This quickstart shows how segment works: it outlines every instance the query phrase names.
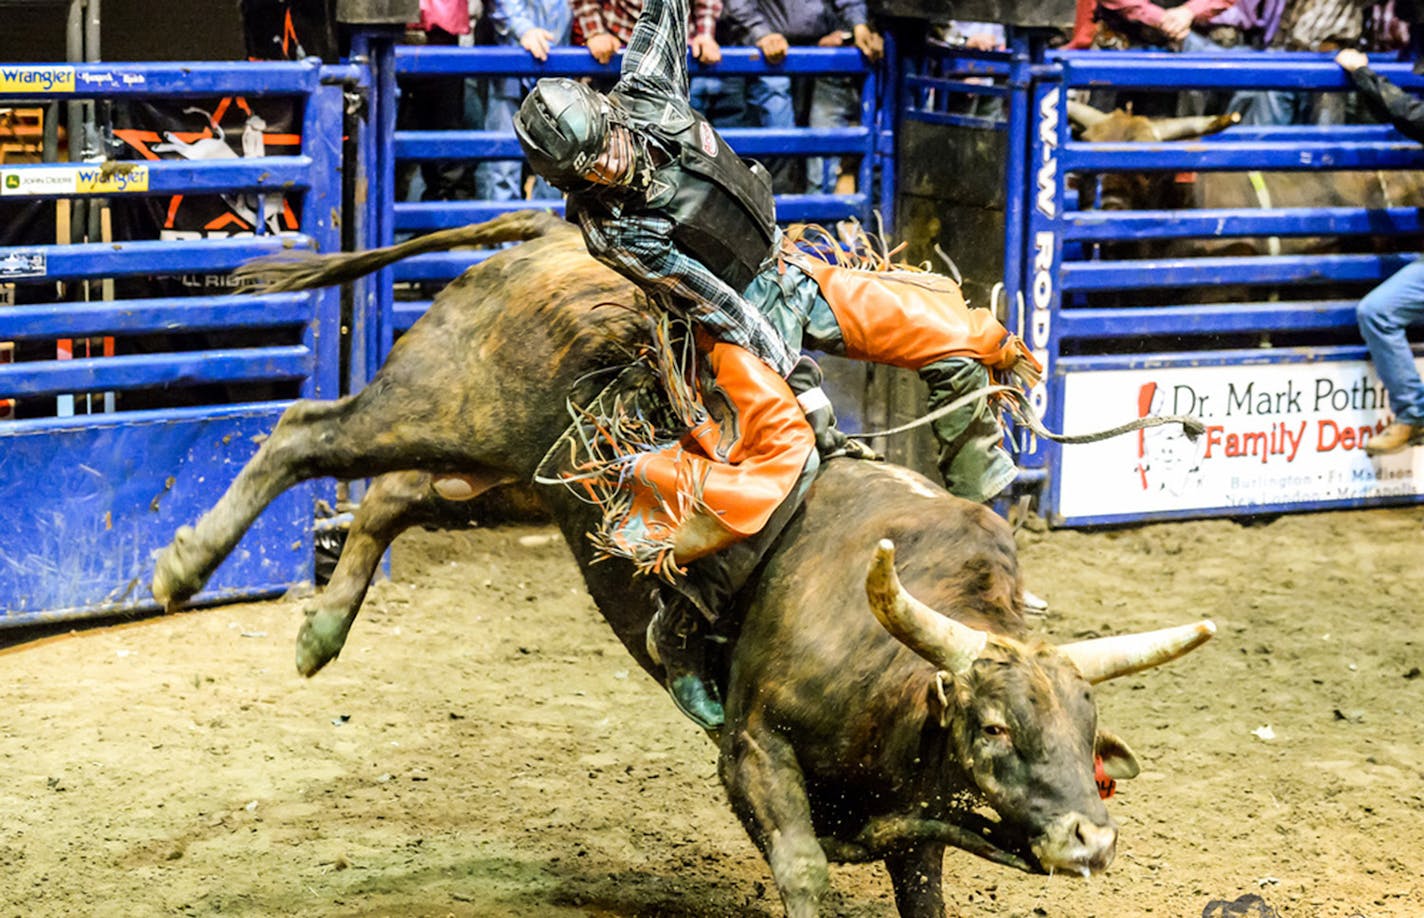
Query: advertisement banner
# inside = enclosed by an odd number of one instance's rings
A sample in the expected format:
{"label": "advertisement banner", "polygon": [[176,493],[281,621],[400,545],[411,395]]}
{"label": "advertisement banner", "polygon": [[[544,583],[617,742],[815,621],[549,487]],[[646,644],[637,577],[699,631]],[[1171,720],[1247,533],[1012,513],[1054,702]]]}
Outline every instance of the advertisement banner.
{"label": "advertisement banner", "polygon": [[1177,425],[1162,426],[1091,444],[1063,446],[1058,513],[1068,520],[1228,508],[1241,509],[1302,503],[1347,502],[1424,494],[1424,449],[1410,449],[1395,455],[1370,459],[1363,445],[1392,419],[1386,391],[1367,361],[1343,361],[1081,372],[1068,375],[1064,383],[1064,431],[1101,430],[1133,417],[1186,414],[1202,419],[1207,432],[1193,442]]}

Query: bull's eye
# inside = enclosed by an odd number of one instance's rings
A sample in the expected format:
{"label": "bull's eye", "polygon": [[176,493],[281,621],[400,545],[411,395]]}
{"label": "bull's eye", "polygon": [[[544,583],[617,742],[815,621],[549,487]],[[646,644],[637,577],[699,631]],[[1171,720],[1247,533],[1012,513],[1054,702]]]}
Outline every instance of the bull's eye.
{"label": "bull's eye", "polygon": [[992,737],[1001,737],[1008,735],[1008,728],[1002,724],[992,723],[987,723],[982,726],[982,731],[985,736]]}

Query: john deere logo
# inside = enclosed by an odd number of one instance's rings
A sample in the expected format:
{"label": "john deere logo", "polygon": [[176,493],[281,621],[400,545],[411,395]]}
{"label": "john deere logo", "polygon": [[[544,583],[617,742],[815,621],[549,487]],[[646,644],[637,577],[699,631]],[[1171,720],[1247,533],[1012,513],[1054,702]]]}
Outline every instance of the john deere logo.
{"label": "john deere logo", "polygon": [[5,187],[11,189],[18,189],[20,186],[20,177],[16,174],[9,174],[5,176],[4,183]]}

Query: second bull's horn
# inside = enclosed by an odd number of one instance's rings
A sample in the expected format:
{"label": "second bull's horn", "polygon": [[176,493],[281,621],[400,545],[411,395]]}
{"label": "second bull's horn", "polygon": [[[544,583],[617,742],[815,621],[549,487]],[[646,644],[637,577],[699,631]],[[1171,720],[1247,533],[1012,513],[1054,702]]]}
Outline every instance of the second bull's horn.
{"label": "second bull's horn", "polygon": [[1156,119],[1152,120],[1153,130],[1160,141],[1172,141],[1199,137],[1219,132],[1241,121],[1240,113],[1233,112],[1228,114],[1213,116],[1190,116]]}
{"label": "second bull's horn", "polygon": [[1107,119],[1110,115],[1086,103],[1070,100],[1067,104],[1066,109],[1070,122],[1078,125],[1085,129],[1090,128]]}
{"label": "second bull's horn", "polygon": [[908,593],[900,583],[894,567],[895,548],[891,539],[881,539],[866,578],[866,589],[870,607],[877,620],[894,636],[921,656],[941,669],[957,674],[966,672],[983,649],[988,637],[985,632],[969,627],[942,615]]}
{"label": "second bull's horn", "polygon": [[1073,661],[1087,681],[1094,684],[1154,667],[1181,656],[1204,643],[1216,633],[1216,626],[1211,620],[1204,620],[1197,623],[1142,633],[1100,638],[1058,646],[1058,650]]}

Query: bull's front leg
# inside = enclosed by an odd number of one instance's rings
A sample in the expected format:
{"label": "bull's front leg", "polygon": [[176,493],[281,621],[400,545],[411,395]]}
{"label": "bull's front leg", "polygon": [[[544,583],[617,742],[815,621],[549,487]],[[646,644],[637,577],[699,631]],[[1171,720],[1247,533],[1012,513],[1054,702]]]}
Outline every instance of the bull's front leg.
{"label": "bull's front leg", "polygon": [[296,640],[296,668],[303,676],[312,676],[340,653],[385,551],[401,532],[412,526],[439,521],[445,514],[444,505],[450,500],[469,500],[496,486],[513,480],[512,476],[492,472],[481,475],[461,475],[452,482],[434,486],[431,474],[406,470],[376,477],[355,511],[338,563],[326,587],[309,601],[304,611],[306,616]]}
{"label": "bull's front leg", "polygon": [[348,398],[333,402],[297,401],[284,412],[277,426],[213,508],[203,515],[194,527],[182,526],[156,560],[152,584],[153,595],[168,611],[175,610],[202,589],[214,571],[238,543],[252,523],[274,499],[307,476],[302,475],[303,458],[309,455],[326,430],[335,427]]}
{"label": "bull's front leg", "polygon": [[943,884],[942,875],[945,846],[939,843],[922,843],[905,852],[890,855],[885,858],[885,865],[892,881],[898,913],[903,918],[944,918]]}
{"label": "bull's front leg", "polygon": [[373,385],[357,395],[333,401],[297,401],[286,410],[274,430],[215,505],[193,527],[181,527],[156,561],[152,590],[156,599],[171,611],[199,592],[257,517],[276,497],[300,481],[319,477],[360,478],[411,467],[423,456],[458,456],[471,436],[455,425],[402,419],[411,413],[407,406],[423,404],[414,398],[404,402],[388,396],[393,387]]}
{"label": "bull's front leg", "polygon": [[803,774],[790,744],[777,734],[750,726],[725,734],[718,768],[735,812],[769,864],[789,918],[813,918],[819,914],[821,902],[829,886],[828,861],[815,834]]}

